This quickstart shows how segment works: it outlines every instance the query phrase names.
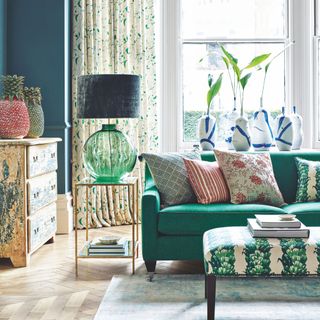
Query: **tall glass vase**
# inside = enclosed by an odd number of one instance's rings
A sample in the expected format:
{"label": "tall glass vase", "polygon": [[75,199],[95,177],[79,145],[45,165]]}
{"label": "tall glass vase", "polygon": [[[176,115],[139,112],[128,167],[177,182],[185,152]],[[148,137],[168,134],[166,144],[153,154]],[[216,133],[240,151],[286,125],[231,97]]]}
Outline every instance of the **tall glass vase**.
{"label": "tall glass vase", "polygon": [[226,136],[225,141],[229,150],[234,150],[234,147],[232,141],[233,134],[234,132],[236,119],[239,118],[240,115],[238,111],[237,110],[236,102],[236,98],[234,98],[234,105],[232,111],[227,113],[225,116],[226,120],[226,128],[227,126],[226,132]]}

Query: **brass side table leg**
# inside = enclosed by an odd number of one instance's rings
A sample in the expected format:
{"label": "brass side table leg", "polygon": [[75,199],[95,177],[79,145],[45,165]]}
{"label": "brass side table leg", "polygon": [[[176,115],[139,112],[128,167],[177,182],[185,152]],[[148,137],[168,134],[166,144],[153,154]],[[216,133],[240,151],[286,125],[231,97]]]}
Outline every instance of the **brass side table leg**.
{"label": "brass side table leg", "polygon": [[134,189],[134,186],[130,185],[129,187],[128,185],[128,189],[129,195],[128,193],[129,203],[129,207],[130,209],[132,205],[133,206],[132,216],[132,243],[131,247],[132,253],[132,274],[135,274],[135,221],[134,204],[134,200],[136,200],[131,198],[134,197],[134,193],[135,193],[133,189]]}
{"label": "brass side table leg", "polygon": [[88,241],[88,231],[89,233],[88,228],[89,215],[88,210],[88,186],[86,186],[86,241]]}
{"label": "brass side table leg", "polygon": [[76,184],[75,186],[74,203],[74,221],[75,239],[75,266],[76,276],[78,276],[78,248],[77,241],[78,243],[77,232],[77,193],[78,189]]}
{"label": "brass side table leg", "polygon": [[135,206],[136,222],[135,220],[136,226],[136,239],[137,245],[136,258],[140,257],[139,256],[139,244],[138,246],[139,238],[139,191],[138,186],[139,182],[138,178],[135,185],[135,197],[134,202],[135,200]]}

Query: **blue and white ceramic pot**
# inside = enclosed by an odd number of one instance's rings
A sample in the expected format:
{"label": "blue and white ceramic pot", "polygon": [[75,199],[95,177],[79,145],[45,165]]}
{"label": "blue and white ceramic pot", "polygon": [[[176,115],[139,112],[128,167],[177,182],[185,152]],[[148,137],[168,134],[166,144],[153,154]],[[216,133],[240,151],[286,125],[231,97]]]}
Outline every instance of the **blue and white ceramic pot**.
{"label": "blue and white ceramic pot", "polygon": [[234,147],[232,143],[232,137],[234,132],[235,126],[235,122],[237,118],[239,118],[240,115],[234,106],[234,109],[230,112],[229,112],[225,115],[226,121],[227,130],[226,131],[226,136],[225,140],[227,144],[228,149],[230,150],[234,150]]}
{"label": "blue and white ceramic pot", "polygon": [[216,118],[213,116],[209,114],[208,116],[208,114],[203,116],[199,119],[198,128],[198,136],[200,141],[201,149],[205,151],[208,150],[213,150],[215,146],[215,138],[216,122]]}
{"label": "blue and white ceramic pot", "polygon": [[293,113],[291,114],[291,118],[293,126],[293,141],[292,148],[293,150],[297,150],[300,149],[303,141],[303,121],[302,117],[298,114],[295,106],[293,106]]}
{"label": "blue and white ceramic pot", "polygon": [[250,149],[251,143],[251,136],[249,127],[249,123],[248,119],[242,116],[241,116],[236,119],[235,126],[232,138],[232,142],[233,146],[236,151],[247,151]]}
{"label": "blue and white ceramic pot", "polygon": [[283,106],[282,110],[282,114],[277,117],[276,122],[276,139],[275,137],[276,144],[280,152],[281,151],[289,151],[292,149],[293,139],[293,127],[291,117],[285,113],[285,109]]}
{"label": "blue and white ceramic pot", "polygon": [[260,110],[254,113],[252,124],[252,145],[255,151],[265,151],[269,150],[272,145],[273,141],[273,134],[271,126],[269,121],[270,117],[268,112],[264,109],[260,107]]}

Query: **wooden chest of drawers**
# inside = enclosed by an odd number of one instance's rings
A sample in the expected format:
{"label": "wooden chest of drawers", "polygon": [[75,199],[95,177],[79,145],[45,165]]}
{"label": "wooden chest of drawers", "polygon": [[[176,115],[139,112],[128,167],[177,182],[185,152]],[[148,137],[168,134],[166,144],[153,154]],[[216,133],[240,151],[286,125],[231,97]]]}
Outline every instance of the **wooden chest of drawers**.
{"label": "wooden chest of drawers", "polygon": [[0,140],[0,258],[10,258],[15,267],[27,266],[29,262],[31,254],[45,243],[54,240],[56,229],[57,169],[57,142],[62,140],[58,138],[40,138],[34,139]]}

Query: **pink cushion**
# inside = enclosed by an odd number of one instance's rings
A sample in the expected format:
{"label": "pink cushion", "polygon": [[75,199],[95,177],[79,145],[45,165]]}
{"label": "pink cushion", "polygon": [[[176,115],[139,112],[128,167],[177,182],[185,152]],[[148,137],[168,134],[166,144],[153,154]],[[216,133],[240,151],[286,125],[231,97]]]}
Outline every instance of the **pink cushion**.
{"label": "pink cushion", "polygon": [[229,188],[231,197],[231,202],[236,204],[247,203],[263,203],[279,207],[285,204],[274,175],[271,159],[269,153],[264,153],[248,154],[215,150],[215,156],[223,173]]}
{"label": "pink cushion", "polygon": [[192,188],[197,198],[198,203],[205,204],[221,202],[229,202],[230,198],[229,191],[222,173],[217,163],[215,162],[209,162],[198,160],[190,160],[184,158],[185,165],[188,173],[188,177]]}

